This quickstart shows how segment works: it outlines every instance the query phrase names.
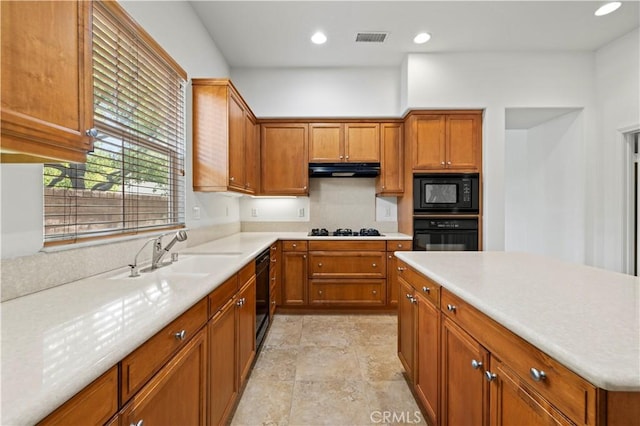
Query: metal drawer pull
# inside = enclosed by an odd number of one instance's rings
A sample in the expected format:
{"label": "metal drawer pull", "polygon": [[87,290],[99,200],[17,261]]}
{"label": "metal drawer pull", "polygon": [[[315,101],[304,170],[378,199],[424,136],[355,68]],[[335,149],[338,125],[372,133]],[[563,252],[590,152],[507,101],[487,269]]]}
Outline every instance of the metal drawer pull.
{"label": "metal drawer pull", "polygon": [[376,295],[378,293],[376,292],[378,291],[374,290],[372,291],[373,295]]}
{"label": "metal drawer pull", "polygon": [[404,246],[402,244],[398,244],[397,246],[398,248],[402,248]]}
{"label": "metal drawer pull", "polygon": [[423,292],[428,293],[430,293],[430,288],[425,286],[422,287]]}
{"label": "metal drawer pull", "polygon": [[318,264],[318,267],[322,267],[323,265],[320,261]]}
{"label": "metal drawer pull", "polygon": [[96,128],[93,128],[86,130],[85,134],[90,137],[95,138],[98,136],[98,132]]}
{"label": "metal drawer pull", "polygon": [[418,299],[416,297],[412,297],[410,301],[411,301],[412,304],[416,304],[418,303]]}
{"label": "metal drawer pull", "polygon": [[535,381],[538,382],[545,380],[547,377],[545,372],[541,370],[537,370],[536,368],[531,368],[530,371],[531,378]]}
{"label": "metal drawer pull", "polygon": [[178,332],[174,334],[174,335],[177,340],[181,340],[181,341],[185,339],[186,335],[186,331],[184,330],[182,330]]}
{"label": "metal drawer pull", "polygon": [[135,423],[131,423],[130,426],[143,426],[144,422],[143,423],[143,419],[139,420],[139,421]]}
{"label": "metal drawer pull", "polygon": [[406,294],[406,298],[410,300],[412,299],[412,295],[410,294]]}
{"label": "metal drawer pull", "polygon": [[478,361],[474,359],[471,362],[471,364],[472,368],[477,370],[483,366],[483,363],[480,361]]}
{"label": "metal drawer pull", "polygon": [[455,313],[457,308],[455,305],[447,304],[447,310],[451,312]]}
{"label": "metal drawer pull", "polygon": [[490,382],[494,381],[497,377],[498,376],[494,373],[489,372],[491,371],[485,371],[485,378]]}
{"label": "metal drawer pull", "polygon": [[377,265],[378,264],[374,263],[372,265],[373,268],[377,267]]}
{"label": "metal drawer pull", "polygon": [[397,267],[397,270],[401,272],[407,269],[403,267]]}

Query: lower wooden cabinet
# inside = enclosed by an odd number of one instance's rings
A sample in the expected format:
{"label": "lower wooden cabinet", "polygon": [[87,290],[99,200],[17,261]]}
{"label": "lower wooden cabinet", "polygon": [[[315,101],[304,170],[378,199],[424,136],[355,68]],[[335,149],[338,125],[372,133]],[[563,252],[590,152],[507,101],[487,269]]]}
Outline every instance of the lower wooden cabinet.
{"label": "lower wooden cabinet", "polygon": [[306,292],[307,284],[307,241],[283,241],[282,245],[283,251],[282,257],[283,261],[282,270],[281,290],[282,306],[299,306],[307,304]]}
{"label": "lower wooden cabinet", "polygon": [[405,370],[406,375],[412,383],[414,380],[415,335],[416,319],[415,310],[413,300],[414,291],[411,285],[399,276],[398,281],[400,296],[398,300],[398,356]]}
{"label": "lower wooden cabinet", "polygon": [[242,288],[239,292],[237,297],[238,315],[237,337],[238,345],[238,367],[240,386],[244,383],[248,376],[256,353],[256,280],[254,275]]}
{"label": "lower wooden cabinet", "polygon": [[489,417],[489,382],[485,379],[484,370],[488,368],[489,362],[489,354],[486,349],[453,322],[445,318],[442,324],[442,334],[441,399],[442,412],[440,424],[444,426],[471,425],[488,425]]}
{"label": "lower wooden cabinet", "polygon": [[394,253],[396,251],[408,251],[412,250],[412,241],[400,240],[398,241],[387,241],[386,249],[387,251],[387,306],[397,306],[398,302],[398,295],[399,293],[397,277],[398,273],[397,269],[398,265],[397,259]]}
{"label": "lower wooden cabinet", "polygon": [[435,424],[439,418],[439,389],[440,343],[440,310],[428,298],[415,291],[414,302],[416,317],[415,322],[416,326],[415,359],[415,392],[423,406],[430,424]]}
{"label": "lower wooden cabinet", "polygon": [[309,305],[329,305],[333,306],[350,305],[376,305],[383,306],[385,303],[385,284],[384,280],[378,279],[338,280],[327,279],[317,280],[313,279],[309,281]]}
{"label": "lower wooden cabinet", "polygon": [[140,425],[207,425],[206,414],[207,335],[204,329],[199,332],[141,389],[121,411],[118,422],[119,426]]}

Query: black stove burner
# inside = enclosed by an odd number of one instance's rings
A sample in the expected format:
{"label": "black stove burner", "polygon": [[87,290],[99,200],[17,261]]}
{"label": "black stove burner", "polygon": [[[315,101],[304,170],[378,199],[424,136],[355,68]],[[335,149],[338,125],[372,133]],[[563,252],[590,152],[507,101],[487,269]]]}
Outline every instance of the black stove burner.
{"label": "black stove burner", "polygon": [[315,228],[310,231],[308,236],[335,236],[344,237],[371,236],[382,236],[379,231],[373,228],[362,228],[358,231],[354,231],[348,228],[340,228],[330,233],[326,228]]}

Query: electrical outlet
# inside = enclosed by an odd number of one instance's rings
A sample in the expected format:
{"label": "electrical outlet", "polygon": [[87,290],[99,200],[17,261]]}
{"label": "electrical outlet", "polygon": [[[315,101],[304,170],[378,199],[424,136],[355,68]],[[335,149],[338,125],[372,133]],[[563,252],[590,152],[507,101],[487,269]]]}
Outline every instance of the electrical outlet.
{"label": "electrical outlet", "polygon": [[305,209],[303,208],[299,208],[298,213],[298,217],[302,217],[301,218],[305,217]]}
{"label": "electrical outlet", "polygon": [[258,216],[257,211],[257,209],[253,208],[251,210],[251,217],[256,217]]}
{"label": "electrical outlet", "polygon": [[385,217],[390,217],[391,215],[391,209],[390,207],[386,207],[385,212]]}
{"label": "electrical outlet", "polygon": [[228,218],[229,214],[229,208],[230,207],[226,206],[226,215]]}
{"label": "electrical outlet", "polygon": [[200,212],[200,207],[196,206],[194,206],[193,209],[193,220],[200,220],[201,217]]}

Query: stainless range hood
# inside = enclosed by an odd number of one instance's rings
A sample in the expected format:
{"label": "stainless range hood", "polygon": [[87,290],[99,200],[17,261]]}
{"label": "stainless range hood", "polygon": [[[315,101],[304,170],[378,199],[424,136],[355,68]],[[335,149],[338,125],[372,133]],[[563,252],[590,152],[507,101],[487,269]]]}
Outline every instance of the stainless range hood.
{"label": "stainless range hood", "polygon": [[380,169],[380,163],[309,163],[309,177],[375,177],[379,175]]}

